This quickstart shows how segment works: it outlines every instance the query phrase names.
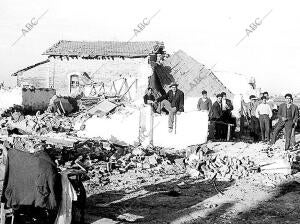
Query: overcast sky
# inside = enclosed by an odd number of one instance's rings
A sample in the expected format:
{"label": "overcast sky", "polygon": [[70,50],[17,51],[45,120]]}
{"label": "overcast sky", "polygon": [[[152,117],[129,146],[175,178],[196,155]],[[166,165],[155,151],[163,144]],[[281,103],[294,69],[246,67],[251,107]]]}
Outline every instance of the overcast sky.
{"label": "overcast sky", "polygon": [[[255,77],[259,86],[273,93],[300,92],[300,22],[299,3],[295,1],[261,1],[257,0],[243,1],[239,0],[202,1],[198,0],[174,1],[153,0],[149,1],[139,0],[115,0],[105,1],[99,0],[71,1],[53,0],[46,1],[36,0],[0,0],[0,26],[1,30],[0,45],[0,78],[10,84],[14,84],[16,80],[9,75],[20,69],[46,59],[46,56],[41,55],[45,50],[59,40],[84,40],[91,41],[104,40],[127,41],[133,37],[132,41],[156,40],[163,41],[168,52],[172,53],[180,49],[209,67],[215,66],[212,70],[235,72]],[[138,24],[146,20],[155,15],[147,26],[133,38],[134,29],[138,29]],[[259,25],[255,29],[248,26],[256,21]],[[29,30],[25,25],[31,22],[36,24]],[[37,18],[41,16],[36,25]],[[243,37],[244,39],[236,46]]]}

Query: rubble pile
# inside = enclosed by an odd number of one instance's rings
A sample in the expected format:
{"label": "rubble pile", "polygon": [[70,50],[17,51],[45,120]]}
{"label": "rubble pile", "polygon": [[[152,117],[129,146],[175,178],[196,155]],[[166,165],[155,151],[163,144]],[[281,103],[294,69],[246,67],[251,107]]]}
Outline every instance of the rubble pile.
{"label": "rubble pile", "polygon": [[11,131],[16,130],[22,134],[33,134],[42,135],[51,132],[69,132],[73,130],[74,126],[73,117],[68,117],[61,115],[57,115],[50,113],[46,113],[40,114],[38,113],[34,116],[28,115],[24,116],[19,112],[14,112],[12,117],[3,117],[0,124],[2,128],[6,128]]}
{"label": "rubble pile", "polygon": [[[47,143],[47,141],[38,139],[32,136],[26,137],[14,137],[11,146],[19,150],[26,151],[37,148],[37,146],[42,144],[44,149],[57,164],[60,170],[74,169],[83,171],[87,175],[84,175],[84,179],[87,180],[85,184],[88,190],[92,192],[100,186],[104,186],[110,183],[121,186],[121,181],[128,181],[128,179],[116,178],[120,175],[128,173],[134,174],[134,178],[135,178],[146,173],[151,174],[172,175],[186,172],[185,171],[184,158],[176,158],[172,155],[164,153],[158,150],[150,149],[146,149],[139,147],[117,145],[108,141],[88,139],[90,140],[76,142],[72,147]],[[148,175],[145,179],[149,178]]]}
{"label": "rubble pile", "polygon": [[119,175],[130,173],[134,173],[134,178],[138,178],[139,174],[142,175],[143,173],[160,174],[164,175],[169,174],[183,173],[185,170],[184,166],[180,166],[174,161],[173,161],[166,155],[161,154],[157,151],[146,149],[129,147],[127,148],[118,148],[116,149],[113,145],[114,152],[107,160],[93,159],[91,162],[92,168],[89,172],[90,181],[87,186],[89,189],[105,185],[112,182],[116,185],[122,185],[122,181],[128,181],[128,179],[118,178],[113,178]]}
{"label": "rubble pile", "polygon": [[186,169],[188,174],[192,177],[196,178],[201,177],[207,179],[211,179],[215,177],[220,180],[230,180],[237,179],[248,176],[252,173],[256,172],[254,161],[250,161],[249,157],[243,157],[241,158],[225,156],[216,154],[205,146],[200,147],[189,148],[186,153],[186,162],[187,166]]}

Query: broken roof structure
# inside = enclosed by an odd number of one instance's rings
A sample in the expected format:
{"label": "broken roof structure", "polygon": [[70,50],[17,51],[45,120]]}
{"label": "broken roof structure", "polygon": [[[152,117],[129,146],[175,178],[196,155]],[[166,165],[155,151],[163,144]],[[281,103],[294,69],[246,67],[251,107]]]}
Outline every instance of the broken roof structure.
{"label": "broken roof structure", "polygon": [[31,65],[17,71],[10,76],[16,76],[21,73],[24,72],[28,71],[29,70],[39,66],[47,63],[51,61],[49,59],[45,59],[47,60],[44,60],[33,65]]}
{"label": "broken roof structure", "polygon": [[110,57],[125,57],[129,58],[142,57],[146,57],[153,53],[158,53],[156,52],[164,48],[164,43],[157,41],[152,41],[130,42],[108,41],[96,41],[92,42],[82,41],[70,41],[62,40],[55,44],[43,53],[43,55],[56,56],[61,56],[78,57],[87,58]]}
{"label": "broken roof structure", "polygon": [[233,93],[217,78],[211,70],[207,68],[202,64],[197,61],[193,58],[189,56],[183,51],[179,50],[156,67],[155,72],[162,86],[165,91],[169,89],[169,84],[174,81],[178,83],[181,90],[185,93],[185,97],[200,97],[202,90],[207,90],[209,97],[221,92],[226,92],[229,97],[233,97]]}

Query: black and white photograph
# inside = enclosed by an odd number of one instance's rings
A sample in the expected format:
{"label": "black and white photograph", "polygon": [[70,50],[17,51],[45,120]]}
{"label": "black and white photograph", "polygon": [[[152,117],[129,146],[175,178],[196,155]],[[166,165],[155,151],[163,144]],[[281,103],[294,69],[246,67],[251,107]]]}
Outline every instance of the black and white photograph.
{"label": "black and white photograph", "polygon": [[261,224],[300,224],[300,23],[299,2],[278,0],[226,0],[188,0],[139,0],[60,0],[1,0],[0,5],[0,183],[1,198],[0,224]]}

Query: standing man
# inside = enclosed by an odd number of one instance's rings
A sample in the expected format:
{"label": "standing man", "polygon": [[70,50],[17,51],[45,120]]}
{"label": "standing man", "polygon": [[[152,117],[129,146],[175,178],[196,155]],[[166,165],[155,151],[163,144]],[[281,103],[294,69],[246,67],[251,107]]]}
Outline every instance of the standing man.
{"label": "standing man", "polygon": [[161,102],[160,105],[159,112],[160,110],[160,113],[162,108],[166,109],[169,113],[169,119],[168,123],[169,129],[170,134],[173,130],[174,117],[177,112],[178,116],[181,112],[184,112],[184,93],[180,90],[177,88],[178,84],[173,82],[169,87],[171,88],[167,93],[167,94],[157,99],[157,102]]}
{"label": "standing man", "polygon": [[268,92],[264,92],[263,95],[264,96],[265,96],[267,100],[267,104],[269,104],[272,110],[276,110],[277,108],[277,106],[271,98],[270,100],[269,93]]}
{"label": "standing man", "polygon": [[252,95],[250,97],[250,101],[248,105],[248,108],[247,113],[250,119],[250,136],[253,137],[254,142],[258,142],[259,140],[259,135],[260,129],[259,120],[256,116],[256,109],[258,106],[258,101],[257,103],[258,98],[256,96]]}
{"label": "standing man", "polygon": [[264,96],[260,99],[262,100],[261,104],[258,105],[255,112],[256,116],[259,120],[261,132],[261,140],[264,141],[269,141],[270,139],[270,120],[272,116],[272,112],[271,107],[267,104],[267,100],[265,96]]}
{"label": "standing man", "polygon": [[205,90],[202,91],[202,96],[199,100],[197,105],[197,109],[200,111],[207,111],[209,113],[212,107],[212,103],[211,99],[207,97],[207,91]]}
{"label": "standing man", "polygon": [[285,98],[286,102],[280,105],[278,113],[279,119],[278,123],[276,125],[273,133],[272,138],[271,144],[275,144],[277,136],[280,131],[284,128],[285,128],[285,150],[289,149],[291,143],[291,139],[292,129],[296,127],[298,119],[299,114],[298,113],[298,107],[292,103],[293,99],[291,93],[290,95],[289,93],[285,95]]}
{"label": "standing man", "polygon": [[224,135],[224,124],[217,123],[219,122],[223,122],[221,121],[222,113],[222,96],[221,94],[217,94],[217,99],[212,106],[211,110],[209,114],[209,118],[212,123],[212,129],[213,134],[212,134],[215,139],[221,139]]}
{"label": "standing man", "polygon": [[[227,99],[226,93],[224,92],[221,93],[222,97],[222,117],[221,119],[223,122],[228,124],[229,123],[235,125],[231,127],[231,136],[234,132],[236,127],[236,123],[235,118],[232,117],[233,104],[232,104],[231,100]],[[225,140],[226,136],[226,131],[224,131],[224,136],[222,136]],[[226,130],[225,126],[224,129]]]}
{"label": "standing man", "polygon": [[[273,113],[274,110],[277,110],[277,106],[273,100],[271,98],[270,100],[269,93],[267,91],[263,93],[263,96],[265,96],[267,100],[267,104],[269,104]],[[273,120],[271,117],[270,122],[270,131],[272,131],[272,120]]]}
{"label": "standing man", "polygon": [[222,118],[223,122],[227,123],[231,123],[232,121],[232,116],[231,111],[233,110],[233,106],[231,100],[227,99],[226,93],[224,92],[221,93],[222,99],[222,112],[223,110]]}

